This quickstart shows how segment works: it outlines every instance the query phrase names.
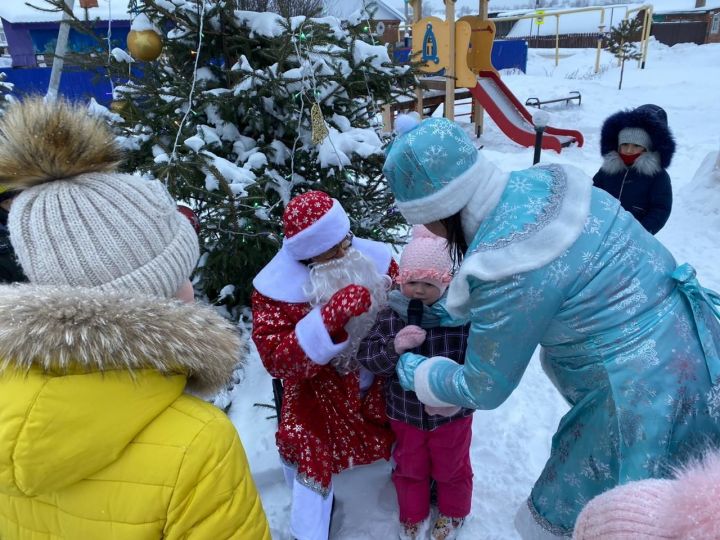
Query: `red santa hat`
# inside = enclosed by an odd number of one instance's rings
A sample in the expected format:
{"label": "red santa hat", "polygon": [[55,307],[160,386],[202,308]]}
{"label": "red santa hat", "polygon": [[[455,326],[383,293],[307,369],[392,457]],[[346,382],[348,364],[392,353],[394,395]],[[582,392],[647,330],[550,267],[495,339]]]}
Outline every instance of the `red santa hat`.
{"label": "red santa hat", "polygon": [[284,235],[283,248],[292,258],[298,261],[306,260],[321,254],[339,243],[346,237],[350,230],[350,222],[346,213],[338,201],[321,191],[310,191],[294,197],[286,206],[283,216]]}

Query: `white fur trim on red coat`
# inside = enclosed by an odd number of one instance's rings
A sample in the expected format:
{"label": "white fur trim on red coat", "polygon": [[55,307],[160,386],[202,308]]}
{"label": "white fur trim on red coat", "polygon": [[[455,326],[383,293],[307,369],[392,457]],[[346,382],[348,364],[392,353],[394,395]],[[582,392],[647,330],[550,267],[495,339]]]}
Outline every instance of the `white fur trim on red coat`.
{"label": "white fur trim on red coat", "polygon": [[308,357],[317,364],[322,365],[326,365],[329,361],[347,348],[349,340],[343,342],[338,344],[334,343],[325,326],[323,321],[320,307],[316,307],[297,323],[295,330],[298,343]]}
{"label": "white fur trim on red coat", "polygon": [[[282,248],[276,255],[258,274],[253,281],[253,286],[263,295],[274,300],[291,303],[308,303],[308,298],[303,289],[309,277],[309,271],[308,267],[294,259]],[[390,248],[382,242],[354,237],[353,246],[361,253],[374,262],[378,273],[387,273],[390,267],[392,256]]]}
{"label": "white fur trim on red coat", "polygon": [[298,261],[305,260],[323,253],[342,241],[350,231],[350,221],[345,211],[337,200],[333,199],[333,206],[318,220],[293,236],[283,240],[283,247],[289,255]]}
{"label": "white fur trim on red coat", "polygon": [[442,357],[433,357],[421,363],[417,368],[414,374],[414,386],[415,392],[419,400],[424,404],[436,407],[447,407],[455,405],[455,404],[445,402],[439,399],[431,390],[429,381],[430,371],[433,366],[442,363],[449,363],[456,366],[459,364],[448,358]]}

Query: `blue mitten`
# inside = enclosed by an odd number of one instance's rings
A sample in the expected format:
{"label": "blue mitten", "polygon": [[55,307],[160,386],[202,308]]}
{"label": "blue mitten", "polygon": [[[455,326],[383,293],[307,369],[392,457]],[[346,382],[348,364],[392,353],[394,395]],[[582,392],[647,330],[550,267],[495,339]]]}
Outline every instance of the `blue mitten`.
{"label": "blue mitten", "polygon": [[399,381],[404,390],[410,391],[414,390],[414,377],[415,371],[420,364],[428,359],[427,357],[416,353],[406,352],[400,356],[399,360],[396,367],[396,372],[399,378]]}

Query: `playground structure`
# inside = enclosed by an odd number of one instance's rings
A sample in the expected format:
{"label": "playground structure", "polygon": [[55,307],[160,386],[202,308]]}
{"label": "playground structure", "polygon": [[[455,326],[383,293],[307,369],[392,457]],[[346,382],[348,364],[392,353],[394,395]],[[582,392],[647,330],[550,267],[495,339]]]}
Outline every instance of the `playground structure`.
{"label": "playground structure", "polygon": [[[412,39],[412,55],[423,63],[419,69],[430,76],[421,79],[414,100],[407,100],[385,108],[385,125],[391,129],[394,111],[414,109],[422,116],[432,113],[442,102],[446,118],[455,119],[455,100],[470,96],[472,100],[471,117],[479,136],[482,132],[484,110],[488,113],[506,136],[524,146],[533,146],[537,133],[532,116],[500,78],[491,61],[491,53],[495,36],[495,24],[488,16],[488,0],[479,0],[479,15],[462,17],[455,22],[455,1],[445,0],[445,20],[435,17],[422,17],[422,0],[411,0],[413,10]],[[546,126],[542,140],[542,147],[560,152],[562,148],[575,144],[582,147],[584,140],[579,131]],[[599,31],[603,33],[605,10],[599,7],[559,11],[546,14],[539,12],[527,15],[494,19],[499,20],[539,19],[555,16],[556,53],[555,60],[557,66],[559,58],[559,23],[561,14],[598,11],[600,15]],[[643,25],[641,33],[641,50],[643,55],[639,67],[644,67],[650,32],[652,6],[644,5],[626,10],[625,19],[633,12],[643,12]],[[599,70],[601,43],[599,39],[595,70]],[[557,101],[570,102],[568,98]],[[535,98],[538,104],[544,103]]]}
{"label": "playground structure", "polygon": [[[487,18],[487,0],[479,0],[480,15],[463,17],[455,21],[455,1],[449,0],[445,1],[446,13],[445,21],[434,16],[422,18],[421,0],[412,0],[414,19],[412,30],[414,37],[412,47],[414,57],[422,63],[420,70],[433,76],[421,79],[421,86],[417,88],[414,102],[408,102],[394,109],[408,109],[412,104],[421,116],[426,112],[425,98],[437,102],[442,99],[445,117],[452,120],[455,115],[455,99],[465,97],[468,90],[473,102],[471,116],[479,136],[482,130],[483,115],[485,110],[507,137],[524,146],[534,146],[536,131],[531,115],[501,80],[491,61],[491,51],[495,36],[495,23]],[[560,152],[562,148],[574,144],[583,145],[583,135],[578,131],[560,129],[548,126],[542,139],[542,147]],[[386,108],[386,126],[392,126],[392,109]],[[436,91],[427,97],[423,86]],[[444,86],[444,96],[437,91]]]}

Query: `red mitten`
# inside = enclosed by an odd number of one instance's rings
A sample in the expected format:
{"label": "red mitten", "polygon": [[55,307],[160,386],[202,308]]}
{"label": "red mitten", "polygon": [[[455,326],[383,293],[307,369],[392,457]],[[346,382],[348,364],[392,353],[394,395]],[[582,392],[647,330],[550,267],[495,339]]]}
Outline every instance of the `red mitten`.
{"label": "red mitten", "polygon": [[353,285],[349,285],[335,293],[325,305],[321,309],[322,318],[326,328],[330,334],[334,334],[343,328],[352,318],[367,312],[371,305],[371,296],[369,290],[363,286]]}
{"label": "red mitten", "polygon": [[401,354],[422,344],[426,337],[426,330],[423,329],[415,325],[407,325],[397,333],[394,339],[394,348],[397,354]]}
{"label": "red mitten", "polygon": [[426,405],[424,407],[427,414],[432,415],[438,415],[446,417],[452,416],[460,411],[461,408],[457,406],[437,407]]}

